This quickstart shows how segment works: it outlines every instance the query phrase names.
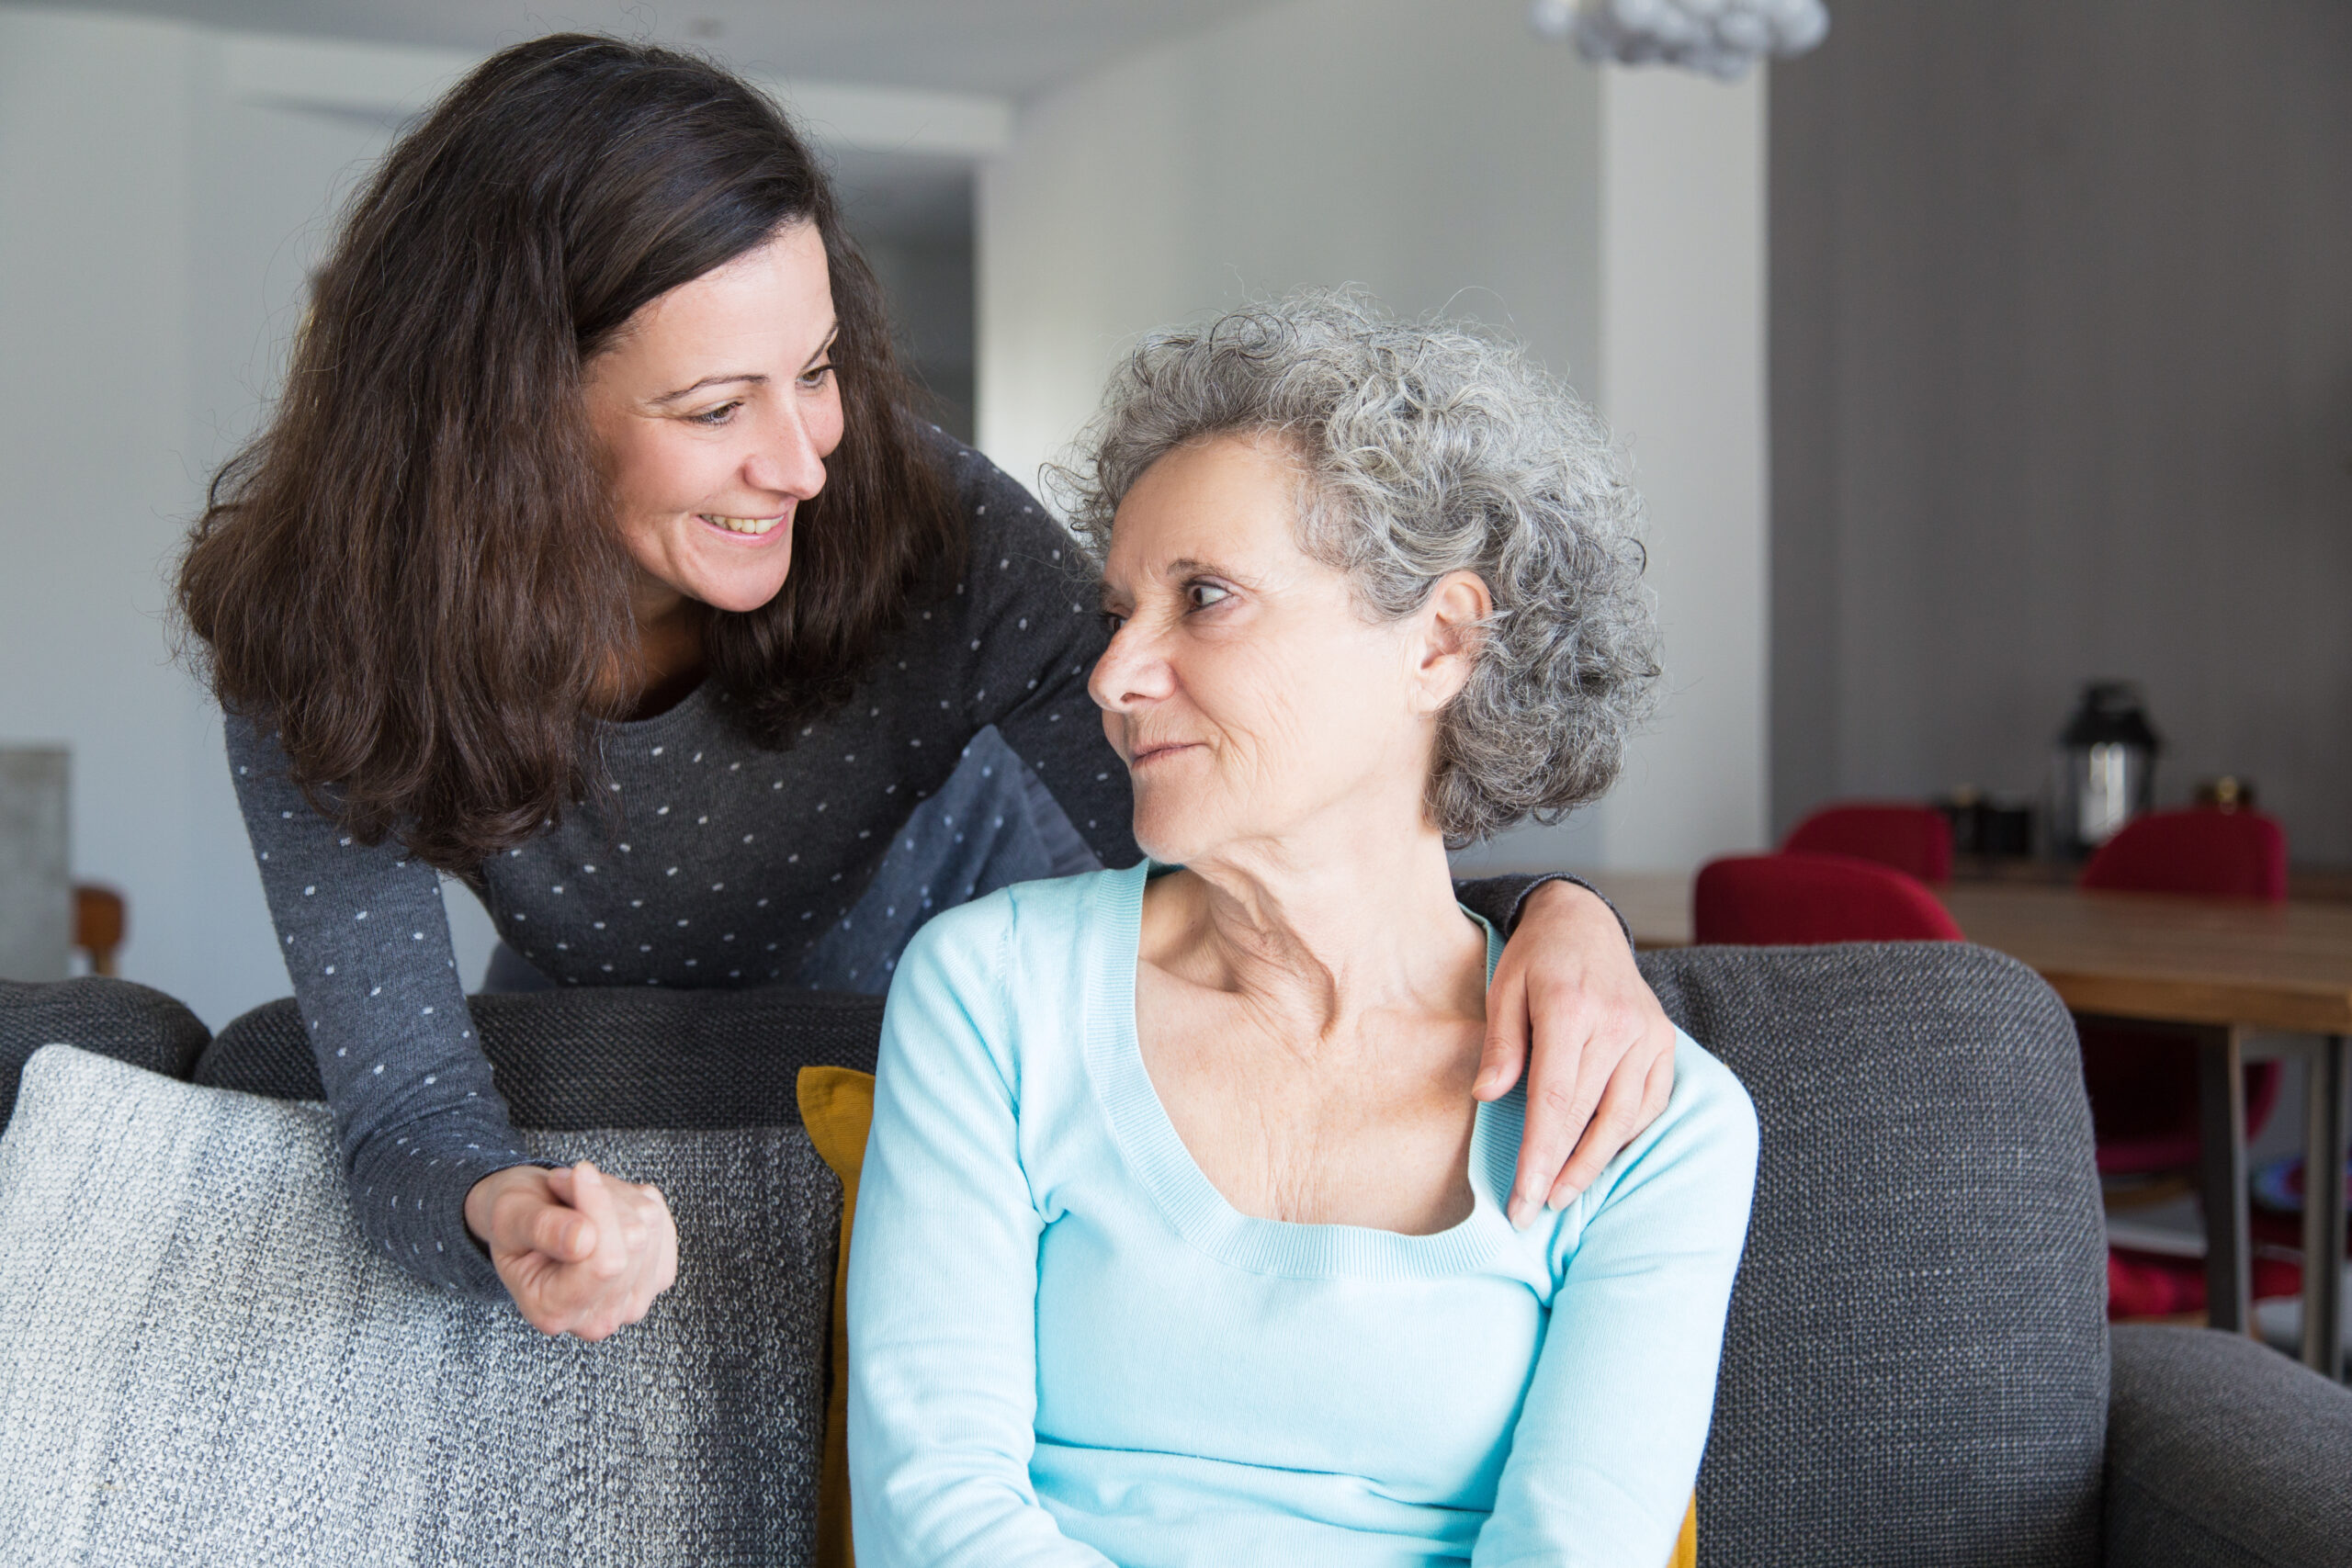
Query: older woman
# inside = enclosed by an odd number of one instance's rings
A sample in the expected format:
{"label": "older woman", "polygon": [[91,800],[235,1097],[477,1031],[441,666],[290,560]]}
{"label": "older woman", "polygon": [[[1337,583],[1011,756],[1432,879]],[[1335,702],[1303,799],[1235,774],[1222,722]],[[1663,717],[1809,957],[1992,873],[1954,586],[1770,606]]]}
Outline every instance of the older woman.
{"label": "older woman", "polygon": [[910,948],[892,987],[850,1274],[852,1492],[861,1568],[911,1564],[1665,1562],[1698,1467],[1755,1170],[1757,1123],[1738,1082],[1698,1044],[1678,1036],[1668,1109],[1572,1205],[1516,1227],[1507,1212],[1524,1099],[1474,1099],[1497,933],[1456,903],[1444,852],[1524,817],[1585,804],[1607,786],[1654,667],[1627,491],[1595,421],[1514,352],[1463,333],[1393,324],[1348,297],[1310,296],[1146,341],[1117,379],[1076,490],[1078,517],[1102,552],[1111,639],[1090,686],[1133,783],[1142,867],[1011,888],[934,920]]}
{"label": "older woman", "polygon": [[[889,323],[817,157],[772,101],[709,62],[616,39],[558,34],[489,59],[397,142],[347,213],[293,349],[286,394],[261,436],[221,473],[181,571],[180,604],[228,717],[229,760],[365,1233],[401,1267],[448,1290],[514,1302],[535,1325],[596,1339],[641,1316],[674,1276],[675,1228],[659,1192],[593,1170],[541,1169],[515,1138],[474,1031],[442,903],[440,875],[463,878],[488,906],[521,980],[560,986],[878,988],[907,935],[930,911],[1018,877],[1135,859],[1124,770],[1084,717],[1083,678],[1104,641],[1066,536],[1016,483],[923,422],[891,357]],[[1658,1108],[1670,1032],[1604,905],[1558,884],[1532,896],[1506,964],[1486,1092],[1500,1092],[1530,1056],[1543,1126],[1522,1170],[1525,1204],[1577,1188]],[[1518,889],[1481,889],[1504,919]]]}

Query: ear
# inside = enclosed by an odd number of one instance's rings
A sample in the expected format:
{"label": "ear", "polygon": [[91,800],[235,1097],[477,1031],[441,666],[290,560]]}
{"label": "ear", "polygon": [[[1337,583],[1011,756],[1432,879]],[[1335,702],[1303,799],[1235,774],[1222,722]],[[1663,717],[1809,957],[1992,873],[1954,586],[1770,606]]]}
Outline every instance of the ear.
{"label": "ear", "polygon": [[1417,626],[1412,644],[1415,709],[1430,714],[1442,709],[1466,684],[1474,670],[1486,636],[1485,623],[1493,607],[1492,594],[1482,578],[1469,570],[1456,570],[1441,579],[1416,616]]}

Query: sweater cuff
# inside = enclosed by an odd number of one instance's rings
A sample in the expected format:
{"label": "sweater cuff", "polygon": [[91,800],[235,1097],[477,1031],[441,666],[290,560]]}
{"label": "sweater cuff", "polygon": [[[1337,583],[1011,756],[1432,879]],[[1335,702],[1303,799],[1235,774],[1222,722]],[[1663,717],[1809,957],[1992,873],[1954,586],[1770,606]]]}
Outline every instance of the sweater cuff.
{"label": "sweater cuff", "polygon": [[355,1194],[368,1238],[403,1269],[447,1292],[486,1303],[503,1304],[511,1300],[486,1248],[466,1227],[465,1202],[474,1185],[491,1174],[520,1165],[552,1167],[555,1162],[534,1158],[511,1148],[402,1156],[378,1168]]}
{"label": "sweater cuff", "polygon": [[1461,900],[1495,924],[1507,941],[1515,933],[1528,897],[1540,886],[1550,881],[1565,881],[1579,886],[1600,898],[1616,919],[1629,948],[1635,945],[1629,923],[1612,902],[1589,882],[1571,874],[1561,872],[1550,874],[1499,875],[1460,884],[1458,893]]}

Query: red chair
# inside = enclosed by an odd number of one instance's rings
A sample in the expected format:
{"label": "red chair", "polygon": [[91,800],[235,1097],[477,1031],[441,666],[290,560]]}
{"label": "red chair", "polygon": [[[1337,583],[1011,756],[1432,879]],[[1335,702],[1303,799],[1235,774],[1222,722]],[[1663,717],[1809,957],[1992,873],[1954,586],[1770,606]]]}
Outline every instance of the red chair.
{"label": "red chair", "polygon": [[1693,940],[1700,944],[1784,945],[1851,942],[1959,941],[1962,933],[1932,893],[1916,878],[1871,861],[1844,855],[1806,853],[1723,858],[1708,863],[1699,873],[1693,890]]}
{"label": "red chair", "polygon": [[2285,834],[2277,820],[2256,812],[2202,808],[2146,814],[2128,823],[2096,852],[2081,875],[2081,886],[2095,890],[2157,892],[2284,902],[2288,886],[2288,852]]}
{"label": "red chair", "polygon": [[1925,883],[1939,883],[1950,880],[1953,855],[1951,828],[1944,814],[1930,807],[1905,804],[1852,803],[1827,807],[1810,814],[1791,831],[1781,845],[1782,853],[1807,854],[1828,853],[1860,858],[1892,867]]}
{"label": "red chair", "polygon": [[[2199,1156],[2196,1047],[2177,1034],[2123,1023],[2080,1020],[2086,1085],[2092,1107],[2098,1169],[2108,1175],[2192,1177]],[[2095,853],[2080,878],[2086,890],[2173,894],[2283,902],[2287,888],[2287,845],[2278,823],[2256,812],[2208,809],[2150,813],[2125,825]],[[2110,1316],[2164,1315],[2203,1309],[2205,1303],[2202,1266],[2194,1260],[2125,1254],[2110,1263]],[[2258,1134],[2276,1103],[2280,1081],[2279,1064],[2263,1061],[2245,1066],[2247,1137]],[[2300,1290],[2300,1269],[2284,1265],[2265,1269],[2258,1258],[2254,1281],[2256,1299]]]}
{"label": "red chair", "polygon": [[[2109,1319],[2184,1318],[2202,1314],[2208,1304],[2202,1260],[2113,1247],[2109,1258]],[[2256,1301],[2300,1295],[2302,1271],[2299,1263],[2258,1255],[2251,1260],[2252,1296]]]}

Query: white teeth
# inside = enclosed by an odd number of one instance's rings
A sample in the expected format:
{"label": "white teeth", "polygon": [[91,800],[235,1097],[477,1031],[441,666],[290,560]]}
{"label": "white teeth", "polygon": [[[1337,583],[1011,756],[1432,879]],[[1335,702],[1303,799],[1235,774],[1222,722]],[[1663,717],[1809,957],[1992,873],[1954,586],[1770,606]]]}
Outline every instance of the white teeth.
{"label": "white teeth", "polygon": [[729,531],[751,536],[762,536],[775,528],[784,519],[780,517],[759,519],[728,517],[712,514],[702,514],[707,521]]}

